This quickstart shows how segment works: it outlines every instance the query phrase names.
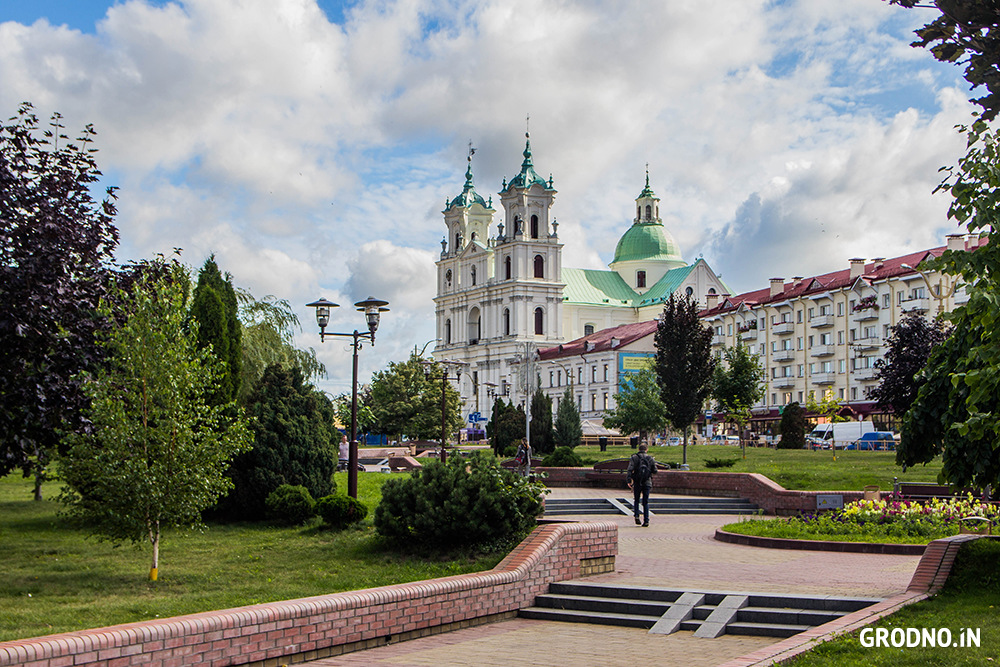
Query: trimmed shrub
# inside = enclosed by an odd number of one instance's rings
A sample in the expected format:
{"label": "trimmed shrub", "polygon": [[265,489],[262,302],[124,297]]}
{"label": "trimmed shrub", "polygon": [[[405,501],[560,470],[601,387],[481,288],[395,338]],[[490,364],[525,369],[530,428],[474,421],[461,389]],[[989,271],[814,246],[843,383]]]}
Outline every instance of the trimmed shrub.
{"label": "trimmed shrub", "polygon": [[549,467],[581,467],[584,465],[580,456],[574,452],[573,448],[569,447],[557,447],[554,452],[548,455],[543,459],[542,466]]}
{"label": "trimmed shrub", "polygon": [[726,468],[734,466],[738,459],[726,458],[714,458],[705,460],[705,467],[710,469],[721,468]]}
{"label": "trimmed shrub", "polygon": [[315,502],[307,489],[303,486],[295,486],[284,484],[267,496],[265,503],[268,516],[288,525],[296,525],[304,522],[315,515]]}
{"label": "trimmed shrub", "polygon": [[806,424],[803,410],[798,402],[792,402],[783,409],[780,424],[781,439],[777,442],[777,448],[784,449],[801,449],[805,447],[805,440]]}
{"label": "trimmed shrub", "polygon": [[374,525],[379,534],[392,540],[440,549],[446,549],[458,546],[482,546],[523,536],[535,526],[536,518],[542,511],[543,485],[501,468],[496,458],[488,453],[479,453],[467,459],[453,456],[445,463],[430,461],[410,476],[390,479],[382,486],[382,500],[375,510]]}
{"label": "trimmed shrub", "polygon": [[325,523],[336,529],[342,529],[352,524],[364,520],[368,514],[368,508],[361,502],[349,496],[333,494],[319,499],[316,503],[315,510],[318,515],[322,517]]}

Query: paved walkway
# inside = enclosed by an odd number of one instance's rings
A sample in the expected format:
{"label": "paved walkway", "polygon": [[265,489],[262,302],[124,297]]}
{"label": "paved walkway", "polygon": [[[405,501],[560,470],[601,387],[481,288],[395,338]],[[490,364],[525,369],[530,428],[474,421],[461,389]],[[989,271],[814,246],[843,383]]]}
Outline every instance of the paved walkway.
{"label": "paved walkway", "polygon": [[[733,516],[664,515],[651,517],[650,528],[636,527],[630,517],[576,517],[613,520],[619,524],[619,552],[614,573],[588,577],[587,581],[669,588],[732,591],[817,594],[870,597],[886,597],[905,591],[919,560],[917,556],[881,555],[765,549],[714,541],[714,529],[739,519]],[[651,635],[642,629],[517,619],[395,644],[310,663],[313,667],[331,667],[339,665],[445,666],[458,665],[549,667],[557,665],[598,665],[605,667],[645,664],[713,666],[781,641],[776,638],[725,636],[715,639],[696,639],[690,631],[682,631],[669,635]],[[620,490],[554,488],[551,498],[626,497]]]}

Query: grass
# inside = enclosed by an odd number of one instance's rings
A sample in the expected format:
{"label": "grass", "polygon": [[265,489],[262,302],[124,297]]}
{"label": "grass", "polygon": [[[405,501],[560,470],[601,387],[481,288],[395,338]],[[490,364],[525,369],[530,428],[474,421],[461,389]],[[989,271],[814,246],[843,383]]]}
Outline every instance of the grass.
{"label": "grass", "polygon": [[930,629],[949,628],[955,642],[962,628],[980,629],[981,646],[977,648],[945,647],[864,647],[858,631],[823,644],[785,664],[797,667],[839,667],[843,665],[898,667],[905,666],[936,667],[960,667],[1000,663],[1000,584],[1000,541],[981,539],[964,546],[960,551],[951,575],[941,593],[930,599],[907,607],[873,624],[873,628],[907,628]]}
{"label": "grass", "polygon": [[[239,606],[366,588],[491,569],[507,552],[447,559],[415,558],[387,550],[374,533],[371,516],[358,528],[337,532],[318,529],[316,522],[296,529],[260,524],[211,525],[205,533],[166,532],[161,543],[159,582],[148,582],[149,546],[114,548],[69,525],[58,516],[58,502],[31,500],[32,484],[16,474],[0,480],[0,641]],[[372,511],[388,474],[359,473],[359,497]],[[43,490],[48,497],[57,495],[57,485],[49,482]],[[346,473],[338,475],[338,490],[346,493]]]}
{"label": "grass", "polygon": [[[708,471],[707,461],[714,459],[737,458],[736,463],[724,472],[743,472],[763,474],[787,489],[802,490],[862,491],[865,486],[874,485],[885,491],[892,491],[894,476],[903,482],[922,483],[936,483],[942,462],[937,460],[928,465],[909,468],[905,473],[895,464],[895,452],[838,451],[835,460],[831,451],[787,450],[747,447],[745,460],[739,447],[720,445],[688,445],[687,460],[692,471]],[[608,447],[606,452],[600,452],[598,446],[579,446],[574,450],[588,466],[597,461],[627,457],[636,451],[627,446]],[[682,459],[682,446],[668,447],[652,447],[649,453],[659,462],[680,463]]]}
{"label": "grass", "polygon": [[958,524],[927,535],[899,535],[887,534],[887,530],[884,526],[870,525],[866,531],[850,524],[838,527],[842,532],[837,533],[823,532],[824,525],[806,525],[786,519],[750,519],[725,525],[721,529],[730,532],[745,535],[789,539],[812,540],[823,540],[843,542],[858,542],[904,544],[926,544],[935,539],[957,534],[959,530]]}

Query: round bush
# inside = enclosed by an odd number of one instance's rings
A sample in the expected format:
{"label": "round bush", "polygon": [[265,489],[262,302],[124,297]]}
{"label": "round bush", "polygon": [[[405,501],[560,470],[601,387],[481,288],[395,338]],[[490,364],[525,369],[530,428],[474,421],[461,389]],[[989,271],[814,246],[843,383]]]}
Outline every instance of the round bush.
{"label": "round bush", "polygon": [[315,502],[307,489],[303,486],[295,486],[283,484],[266,497],[265,504],[268,516],[283,523],[294,525],[302,523],[315,515]]}
{"label": "round bush", "polygon": [[541,512],[544,486],[500,467],[496,458],[490,454],[479,454],[467,459],[453,455],[446,463],[431,460],[410,476],[390,479],[382,486],[382,499],[374,512],[374,522],[378,534],[400,542],[423,544],[439,550],[460,546],[477,546],[518,537],[534,527],[536,518]]}
{"label": "round bush", "polygon": [[570,447],[558,447],[551,453],[544,458],[542,464],[545,467],[583,467],[583,462],[580,456]]}
{"label": "round bush", "polygon": [[318,500],[315,507],[316,513],[322,517],[325,523],[336,529],[342,529],[354,523],[364,520],[368,514],[368,508],[361,502],[354,498],[344,495],[335,494],[322,497]]}

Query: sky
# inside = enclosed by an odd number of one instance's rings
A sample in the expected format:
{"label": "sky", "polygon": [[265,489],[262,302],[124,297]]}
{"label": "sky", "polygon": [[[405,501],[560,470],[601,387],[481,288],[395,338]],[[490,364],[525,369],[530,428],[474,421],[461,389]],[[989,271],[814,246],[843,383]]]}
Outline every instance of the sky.
{"label": "sky", "polygon": [[607,268],[648,174],[665,223],[689,262],[702,257],[736,293],[766,287],[770,277],[810,276],[849,267],[849,258],[889,257],[945,244],[945,234],[961,231],[947,217],[948,197],[933,193],[943,166],[955,164],[965,145],[954,127],[971,119],[969,92],[958,67],[938,63],[924,50],[910,47],[913,30],[936,16],[935,10],[904,10],[880,0],[356,0],[0,0],[0,115],[12,117],[22,101],[31,101],[41,119],[59,111],[69,132],[93,123],[104,186],[118,186],[119,261],[182,249],[182,261],[198,268],[211,253],[240,287],[290,301],[303,324],[296,343],[316,348],[330,375],[319,385],[334,394],[350,391],[350,348],[342,338],[319,343],[314,317],[305,304],[321,296],[340,303],[328,328],[346,333],[365,324],[351,304],[371,295],[390,302],[373,347],[361,351],[361,379],[434,339],[435,266],[445,229],[441,210],[462,189],[470,141],[477,190],[487,198],[518,172],[529,127],[535,166],[559,191],[551,213],[558,220],[564,267]]}

